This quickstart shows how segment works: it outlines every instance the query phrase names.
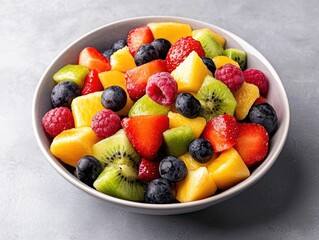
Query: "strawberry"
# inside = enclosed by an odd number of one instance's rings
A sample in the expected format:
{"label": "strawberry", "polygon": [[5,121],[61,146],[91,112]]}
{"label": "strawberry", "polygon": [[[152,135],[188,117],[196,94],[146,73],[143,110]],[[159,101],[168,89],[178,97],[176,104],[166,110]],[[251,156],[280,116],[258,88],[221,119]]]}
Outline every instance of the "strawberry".
{"label": "strawberry", "polygon": [[145,95],[146,91],[146,87],[149,77],[155,73],[166,71],[166,64],[165,60],[163,60],[157,59],[159,60],[154,60],[137,67],[130,70],[125,73],[126,85],[129,96],[133,101],[136,101],[144,95]]}
{"label": "strawberry", "polygon": [[194,39],[190,36],[186,36],[188,37],[183,37],[181,38],[172,45],[167,54],[166,60],[167,64],[168,71],[171,72],[193,51],[195,51],[199,56],[200,58],[205,57],[205,52],[200,42]]}
{"label": "strawberry", "polygon": [[141,116],[127,117],[122,120],[121,124],[127,136],[135,150],[138,152],[141,157],[151,160],[158,155],[157,153],[163,142],[163,132],[169,128],[169,117],[162,115],[139,115]]}
{"label": "strawberry", "polygon": [[146,182],[149,182],[160,177],[159,170],[159,161],[150,161],[143,158],[139,166],[138,173],[138,180]]}
{"label": "strawberry", "polygon": [[268,152],[268,148],[269,136],[266,129],[261,125],[253,123],[238,123],[239,132],[239,136],[237,142],[234,147],[238,152],[247,166],[250,167],[265,159]]}
{"label": "strawberry", "polygon": [[91,70],[96,70],[98,73],[101,72],[107,71],[111,69],[110,63],[108,59],[101,53],[95,48],[91,47],[86,47],[80,52],[79,57],[78,64],[84,66],[88,67]]}
{"label": "strawberry", "polygon": [[99,91],[101,91],[104,89],[100,81],[98,76],[98,72],[95,70],[91,70],[89,74],[86,77],[84,81],[84,84],[82,90],[82,95],[87,95],[87,94]]}
{"label": "strawberry", "polygon": [[154,39],[152,32],[148,26],[143,26],[131,30],[128,35],[127,40],[127,44],[129,48],[129,50],[132,56],[134,56],[139,47],[145,44],[151,43]]}
{"label": "strawberry", "polygon": [[257,98],[253,104],[254,105],[263,104],[261,103],[266,103],[267,101],[268,100],[264,97],[261,96]]}
{"label": "strawberry", "polygon": [[237,126],[236,118],[232,116],[227,114],[223,114],[213,118],[207,122],[207,123],[202,133],[202,137],[206,139],[212,144],[215,153],[220,152],[221,152],[235,145],[237,141],[239,133],[238,124]]}

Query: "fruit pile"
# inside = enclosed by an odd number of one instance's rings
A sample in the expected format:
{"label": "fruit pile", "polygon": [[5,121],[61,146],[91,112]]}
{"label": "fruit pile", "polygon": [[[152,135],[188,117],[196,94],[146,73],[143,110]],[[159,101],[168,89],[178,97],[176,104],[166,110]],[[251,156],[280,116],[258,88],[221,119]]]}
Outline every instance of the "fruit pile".
{"label": "fruit pile", "polygon": [[79,54],[78,63],[64,66],[54,74],[53,78],[56,83],[51,92],[52,109],[43,116],[42,123],[44,130],[52,140],[50,150],[52,154],[66,164],[74,168],[74,174],[79,180],[103,193],[127,200],[152,203],[188,202],[206,198],[232,187],[250,176],[250,172],[266,158],[269,147],[269,140],[277,129],[278,119],[275,110],[267,101],[269,82],[264,73],[257,69],[247,68],[247,53],[243,50],[227,47],[225,37],[206,28],[193,30],[188,24],[173,22],[155,22],[131,30],[126,39],[120,39],[102,51],[92,47],[86,47]]}

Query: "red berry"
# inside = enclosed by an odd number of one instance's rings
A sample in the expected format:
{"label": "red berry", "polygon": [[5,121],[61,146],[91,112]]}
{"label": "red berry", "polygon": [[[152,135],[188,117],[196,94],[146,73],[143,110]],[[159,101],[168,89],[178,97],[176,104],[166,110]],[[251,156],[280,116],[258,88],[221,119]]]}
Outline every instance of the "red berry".
{"label": "red berry", "polygon": [[244,76],[246,82],[251,83],[255,85],[259,88],[260,94],[265,97],[267,96],[269,85],[267,77],[266,77],[262,71],[258,70],[259,69],[248,68],[243,72]]}
{"label": "red berry", "polygon": [[160,177],[159,170],[159,162],[157,161],[150,161],[143,158],[139,166],[138,176],[138,180],[146,182],[151,182],[151,181]]}
{"label": "red berry", "polygon": [[174,70],[181,62],[183,62],[186,57],[193,51],[197,52],[197,54],[201,57],[205,57],[205,52],[200,42],[194,39],[190,36],[185,37],[181,38],[172,45],[167,54],[166,60],[167,64],[168,71],[170,72]]}
{"label": "red berry", "polygon": [[176,95],[178,88],[178,86],[176,82],[172,76],[167,72],[160,72],[152,75],[148,80],[148,82],[146,88],[146,93],[151,99],[159,104],[166,106],[168,106],[174,103]]}
{"label": "red berry", "polygon": [[154,39],[151,29],[147,26],[143,26],[131,30],[128,35],[127,40],[127,44],[129,48],[130,53],[134,56],[139,47],[145,44],[151,43]]}
{"label": "red berry", "polygon": [[225,64],[217,69],[215,72],[215,78],[221,81],[226,84],[231,91],[233,93],[239,89],[242,85],[244,81],[244,77],[243,73],[241,69],[231,64]]}
{"label": "red berry", "polygon": [[227,114],[223,114],[213,118],[207,122],[207,123],[202,133],[202,137],[208,140],[211,144],[213,146],[214,152],[221,152],[228,149],[236,144],[238,138],[239,132],[238,125],[235,117],[232,116]]}
{"label": "red berry", "polygon": [[111,69],[111,66],[109,60],[101,53],[95,48],[91,47],[86,47],[80,52],[78,62],[79,65],[85,66],[89,68],[89,70],[92,70],[93,69],[100,73],[101,72],[107,71]]}
{"label": "red berry", "polygon": [[42,125],[46,133],[53,138],[59,134],[63,131],[69,129],[74,128],[74,121],[72,113],[70,109],[66,107],[62,106],[64,107],[60,107],[52,109],[45,114],[42,119]]}
{"label": "red berry", "polygon": [[95,70],[91,70],[89,74],[86,76],[82,90],[82,95],[87,95],[87,94],[99,91],[101,91],[104,89],[102,85],[98,76],[98,72]]}
{"label": "red berry", "polygon": [[117,114],[112,111],[108,109],[100,111],[92,117],[92,128],[98,137],[102,138],[106,138],[113,135],[114,134],[119,130],[121,126],[121,122],[120,118]]}

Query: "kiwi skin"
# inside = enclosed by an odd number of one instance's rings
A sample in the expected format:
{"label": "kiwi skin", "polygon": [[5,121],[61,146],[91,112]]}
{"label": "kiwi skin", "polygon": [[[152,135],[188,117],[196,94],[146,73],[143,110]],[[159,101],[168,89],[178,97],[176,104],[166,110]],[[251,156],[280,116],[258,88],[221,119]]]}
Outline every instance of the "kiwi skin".
{"label": "kiwi skin", "polygon": [[211,76],[206,76],[203,83],[201,87],[195,97],[200,101],[201,107],[200,116],[204,117],[208,121],[214,117],[223,114],[228,114],[232,116],[234,115],[237,103],[233,95],[227,86],[227,85]]}
{"label": "kiwi skin", "polygon": [[140,202],[144,201],[144,193],[146,185],[142,182],[137,179],[137,168],[130,166],[124,165],[120,165],[112,164],[105,168],[103,171],[95,181],[93,185],[98,191],[115,197],[127,200]]}
{"label": "kiwi skin", "polygon": [[241,69],[241,70],[245,70],[247,66],[247,53],[244,51],[239,49],[233,48],[228,48],[223,51],[223,55],[228,57],[237,62],[239,65]]}

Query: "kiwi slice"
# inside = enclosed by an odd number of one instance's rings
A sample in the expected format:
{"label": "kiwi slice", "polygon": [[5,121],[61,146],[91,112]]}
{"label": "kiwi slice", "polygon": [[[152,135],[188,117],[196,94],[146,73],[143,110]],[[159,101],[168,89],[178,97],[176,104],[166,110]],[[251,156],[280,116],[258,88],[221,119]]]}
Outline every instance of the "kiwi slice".
{"label": "kiwi slice", "polygon": [[116,133],[109,137],[104,139],[93,145],[92,150],[92,155],[99,160],[103,167],[106,167],[113,164],[120,165],[126,165],[130,166],[137,167],[141,160],[139,155],[134,150],[123,129],[121,129]]}
{"label": "kiwi slice", "polygon": [[205,78],[203,83],[196,95],[196,98],[200,101],[201,105],[200,116],[204,117],[207,121],[216,116],[223,114],[228,114],[233,116],[234,114],[237,103],[233,95],[227,86],[227,85],[213,77],[207,75]]}
{"label": "kiwi slice", "polygon": [[228,57],[237,62],[242,70],[245,70],[247,65],[247,53],[244,51],[239,49],[233,48],[228,48],[224,50],[223,55]]}
{"label": "kiwi slice", "polygon": [[161,105],[152,100],[148,95],[145,95],[138,100],[137,100],[131,108],[128,114],[129,117],[141,115],[167,115],[170,109],[170,107]]}
{"label": "kiwi slice", "polygon": [[191,141],[195,139],[192,129],[190,126],[179,126],[181,127],[172,128],[168,130],[166,130],[163,134],[166,151],[169,155],[173,156],[178,157],[186,153],[188,150]]}
{"label": "kiwi slice", "polygon": [[137,168],[131,166],[125,165],[118,165],[114,164],[105,168],[103,171],[95,181],[93,185],[97,190],[103,193],[116,197],[132,201],[144,201],[144,196],[145,184],[137,180],[138,172]]}
{"label": "kiwi slice", "polygon": [[194,39],[199,41],[201,44],[205,52],[205,56],[212,59],[213,58],[219,55],[222,55],[224,50],[223,48],[214,38],[209,32],[202,30],[204,31],[197,31],[193,36]]}

